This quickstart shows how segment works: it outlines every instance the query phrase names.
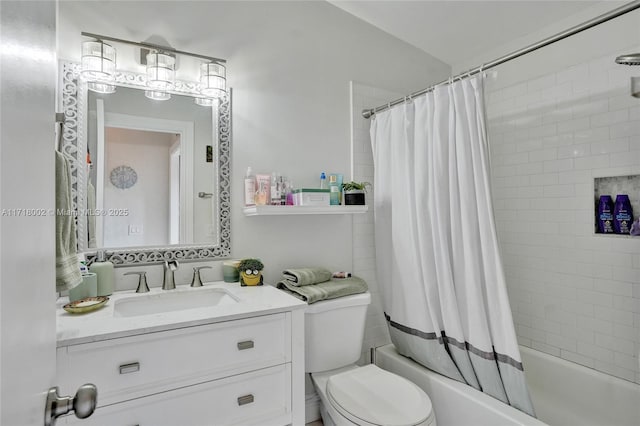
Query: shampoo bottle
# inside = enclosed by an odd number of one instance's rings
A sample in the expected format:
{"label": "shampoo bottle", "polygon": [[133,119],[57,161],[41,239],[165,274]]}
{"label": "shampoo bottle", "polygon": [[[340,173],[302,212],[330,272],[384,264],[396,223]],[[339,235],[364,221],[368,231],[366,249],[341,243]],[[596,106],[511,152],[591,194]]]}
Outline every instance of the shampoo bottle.
{"label": "shampoo bottle", "polygon": [[114,290],[115,279],[114,272],[114,267],[113,263],[109,261],[105,261],[104,251],[98,251],[96,259],[89,267],[90,272],[97,274],[97,296],[107,296],[112,294]]}
{"label": "shampoo bottle", "polygon": [[256,181],[256,179],[253,173],[250,165],[247,169],[244,182],[245,206],[251,206],[255,205]]}
{"label": "shampoo bottle", "polygon": [[630,234],[631,227],[633,222],[633,213],[631,204],[628,195],[623,194],[617,195],[614,208],[613,221],[614,232],[620,234]]}
{"label": "shampoo bottle", "polygon": [[602,195],[599,200],[597,216],[598,233],[614,233],[614,214],[613,216],[614,207],[612,198],[608,195]]}

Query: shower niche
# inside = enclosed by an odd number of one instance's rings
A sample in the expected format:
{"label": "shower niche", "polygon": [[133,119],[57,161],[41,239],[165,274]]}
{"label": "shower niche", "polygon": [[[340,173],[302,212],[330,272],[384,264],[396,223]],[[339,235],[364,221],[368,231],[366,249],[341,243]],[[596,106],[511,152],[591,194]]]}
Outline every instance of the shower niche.
{"label": "shower niche", "polygon": [[633,175],[611,176],[594,178],[594,230],[596,234],[620,236],[634,235],[638,223],[633,227],[633,223],[640,215],[640,175]]}

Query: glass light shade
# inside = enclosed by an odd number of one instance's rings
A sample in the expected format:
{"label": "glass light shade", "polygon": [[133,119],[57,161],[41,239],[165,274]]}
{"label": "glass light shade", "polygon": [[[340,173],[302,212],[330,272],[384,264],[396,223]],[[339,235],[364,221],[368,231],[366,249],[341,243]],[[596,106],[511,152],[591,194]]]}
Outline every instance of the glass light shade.
{"label": "glass light shade", "polygon": [[175,57],[155,51],[153,51],[147,54],[147,87],[158,90],[172,90],[175,84]]}
{"label": "glass light shade", "polygon": [[106,94],[110,94],[115,93],[116,89],[116,86],[112,84],[102,82],[92,81],[93,82],[88,82],[87,85],[88,89],[98,93]]}
{"label": "glass light shade", "polygon": [[633,97],[640,98],[640,77],[632,77],[631,80],[631,94]]}
{"label": "glass light shade", "polygon": [[214,106],[215,102],[216,104],[216,99],[210,98],[204,98],[196,97],[195,99],[195,103],[200,106],[209,107]]}
{"label": "glass light shade", "polygon": [[150,99],[155,100],[163,101],[168,100],[171,98],[171,94],[169,93],[164,92],[160,91],[147,90],[146,92],[145,90],[145,96]]}
{"label": "glass light shade", "polygon": [[81,77],[87,81],[113,81],[115,78],[116,64],[116,51],[112,46],[100,41],[87,41],[82,43],[81,73]]}
{"label": "glass light shade", "polygon": [[223,65],[215,63],[203,63],[200,67],[200,73],[201,93],[206,96],[217,99],[223,97],[226,93],[226,70]]}

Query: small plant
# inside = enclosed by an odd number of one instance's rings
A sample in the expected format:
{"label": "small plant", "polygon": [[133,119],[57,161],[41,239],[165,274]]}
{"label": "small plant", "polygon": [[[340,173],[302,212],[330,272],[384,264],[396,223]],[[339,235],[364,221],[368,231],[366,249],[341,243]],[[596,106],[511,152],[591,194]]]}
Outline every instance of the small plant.
{"label": "small plant", "polygon": [[349,182],[343,183],[342,186],[343,191],[347,191],[362,190],[366,192],[367,188],[372,186],[369,182],[359,182],[351,181]]}
{"label": "small plant", "polygon": [[259,259],[251,258],[247,258],[249,259],[244,259],[239,262],[237,269],[240,271],[252,270],[260,271],[264,269],[264,265]]}

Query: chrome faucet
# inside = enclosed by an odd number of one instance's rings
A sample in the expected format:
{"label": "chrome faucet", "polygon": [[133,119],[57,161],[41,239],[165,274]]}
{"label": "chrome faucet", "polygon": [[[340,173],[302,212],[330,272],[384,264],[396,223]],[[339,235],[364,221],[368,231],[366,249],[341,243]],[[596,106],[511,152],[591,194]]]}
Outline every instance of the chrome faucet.
{"label": "chrome faucet", "polygon": [[203,266],[199,267],[193,267],[194,272],[191,284],[191,287],[199,287],[203,286],[202,280],[201,279],[200,270],[203,269],[212,269],[212,267],[208,266]]}
{"label": "chrome faucet", "polygon": [[138,281],[138,285],[136,291],[136,293],[145,293],[150,291],[148,286],[147,283],[146,276],[146,272],[138,271],[134,271],[136,272],[128,272],[123,274],[126,275],[137,275],[139,276]]}
{"label": "chrome faucet", "polygon": [[164,261],[164,274],[162,290],[171,290],[175,289],[175,282],[174,273],[177,269],[179,265],[176,260]]}

